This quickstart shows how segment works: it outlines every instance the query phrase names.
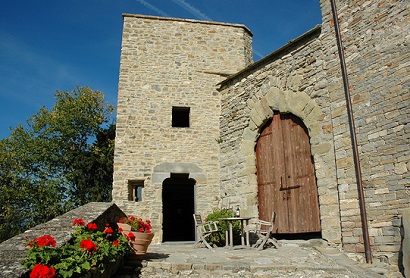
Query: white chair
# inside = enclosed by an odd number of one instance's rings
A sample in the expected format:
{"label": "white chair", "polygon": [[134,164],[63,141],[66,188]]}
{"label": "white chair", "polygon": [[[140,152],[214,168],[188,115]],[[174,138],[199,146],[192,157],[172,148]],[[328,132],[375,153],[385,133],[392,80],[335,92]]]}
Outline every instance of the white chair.
{"label": "white chair", "polygon": [[194,248],[199,246],[200,244],[204,244],[207,248],[212,250],[212,246],[210,244],[210,238],[215,234],[217,234],[221,232],[221,231],[218,226],[218,222],[216,221],[211,221],[205,222],[202,220],[202,216],[199,214],[193,214],[194,219],[197,232],[197,239],[194,245]]}
{"label": "white chair", "polygon": [[264,220],[258,219],[251,220],[251,223],[248,225],[247,230],[251,233],[255,234],[258,238],[258,240],[252,246],[252,248],[258,248],[256,249],[261,250],[263,249],[265,245],[271,244],[276,248],[278,248],[278,244],[276,239],[272,236],[273,229],[276,213],[272,212],[271,220],[269,222]]}

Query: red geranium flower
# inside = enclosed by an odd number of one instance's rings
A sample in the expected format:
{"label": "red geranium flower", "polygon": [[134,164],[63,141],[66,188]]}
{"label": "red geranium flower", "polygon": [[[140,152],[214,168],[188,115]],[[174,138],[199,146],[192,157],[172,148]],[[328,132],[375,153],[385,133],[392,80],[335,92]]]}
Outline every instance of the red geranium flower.
{"label": "red geranium flower", "polygon": [[109,234],[110,234],[110,235],[114,233],[113,229],[111,227],[107,227],[104,231],[104,233]]}
{"label": "red geranium flower", "polygon": [[85,249],[91,252],[96,252],[97,250],[97,244],[95,244],[89,239],[85,239],[87,240],[82,240],[80,243],[80,247]]}
{"label": "red geranium flower", "polygon": [[148,219],[144,221],[142,218],[137,218],[134,216],[127,216],[129,217],[124,217],[120,218],[118,222],[127,224],[131,226],[131,230],[143,233],[151,233],[151,221]]}
{"label": "red geranium flower", "polygon": [[47,265],[36,264],[33,268],[31,272],[29,277],[32,278],[51,278],[55,277],[55,272],[54,268],[46,266]]}
{"label": "red geranium flower", "polygon": [[127,236],[129,240],[134,241],[135,239],[135,235],[131,232],[129,232],[129,234]]}
{"label": "red geranium flower", "polygon": [[45,235],[35,239],[29,243],[29,244],[31,248],[34,244],[40,247],[47,246],[55,247],[56,246],[56,242],[53,237],[52,237],[49,235]]}
{"label": "red geranium flower", "polygon": [[113,243],[114,245],[118,247],[119,245],[119,244],[118,240],[114,240]]}
{"label": "red geranium flower", "polygon": [[91,223],[88,224],[87,227],[89,230],[94,230],[94,231],[98,229],[98,228],[96,224],[91,222]]}
{"label": "red geranium flower", "polygon": [[81,218],[77,219],[75,219],[72,224],[72,226],[78,225],[79,226],[85,226],[85,223],[83,219]]}

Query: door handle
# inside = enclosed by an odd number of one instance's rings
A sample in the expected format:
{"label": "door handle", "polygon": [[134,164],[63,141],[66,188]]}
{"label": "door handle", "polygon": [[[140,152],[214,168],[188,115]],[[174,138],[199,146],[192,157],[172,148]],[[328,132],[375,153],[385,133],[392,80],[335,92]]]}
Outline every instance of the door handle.
{"label": "door handle", "polygon": [[295,186],[290,186],[285,188],[281,187],[280,190],[281,191],[294,189],[299,188],[302,186],[300,185],[293,185]]}

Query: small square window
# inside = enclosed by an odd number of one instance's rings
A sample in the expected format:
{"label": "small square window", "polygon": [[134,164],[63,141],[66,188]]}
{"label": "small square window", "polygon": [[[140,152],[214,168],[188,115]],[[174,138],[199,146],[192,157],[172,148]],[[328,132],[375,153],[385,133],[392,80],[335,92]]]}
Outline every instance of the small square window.
{"label": "small square window", "polygon": [[172,127],[189,127],[190,125],[190,107],[172,107]]}
{"label": "small square window", "polygon": [[142,189],[144,186],[144,181],[142,180],[129,180],[128,183],[128,200],[130,201],[141,202],[142,200]]}

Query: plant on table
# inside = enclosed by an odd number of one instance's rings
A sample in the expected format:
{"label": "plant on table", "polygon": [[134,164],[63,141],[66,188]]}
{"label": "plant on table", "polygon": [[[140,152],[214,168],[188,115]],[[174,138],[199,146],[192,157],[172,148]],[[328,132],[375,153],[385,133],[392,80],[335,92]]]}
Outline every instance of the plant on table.
{"label": "plant on table", "polygon": [[[229,210],[225,208],[220,209],[214,208],[212,213],[208,215],[205,219],[205,221],[219,221],[219,226],[221,230],[222,231],[220,236],[213,236],[211,240],[215,245],[220,246],[224,246],[225,244],[225,233],[227,229],[229,232],[229,228],[225,221],[220,221],[219,218],[224,218],[233,217],[233,213],[232,210]],[[240,242],[240,234],[241,232],[240,221],[234,221],[233,224],[233,232],[234,244],[239,244]]]}
{"label": "plant on table", "polygon": [[35,278],[72,277],[87,273],[93,267],[103,273],[107,264],[116,262],[121,256],[126,255],[129,251],[128,239],[121,234],[119,230],[112,228],[108,223],[104,228],[99,230],[95,223],[88,223],[86,226],[84,221],[80,218],[73,221],[74,231],[71,235],[70,241],[62,246],[56,247],[56,241],[48,234],[30,241],[27,237],[27,245],[29,249],[25,259],[23,260],[22,264],[31,269],[29,278]]}

